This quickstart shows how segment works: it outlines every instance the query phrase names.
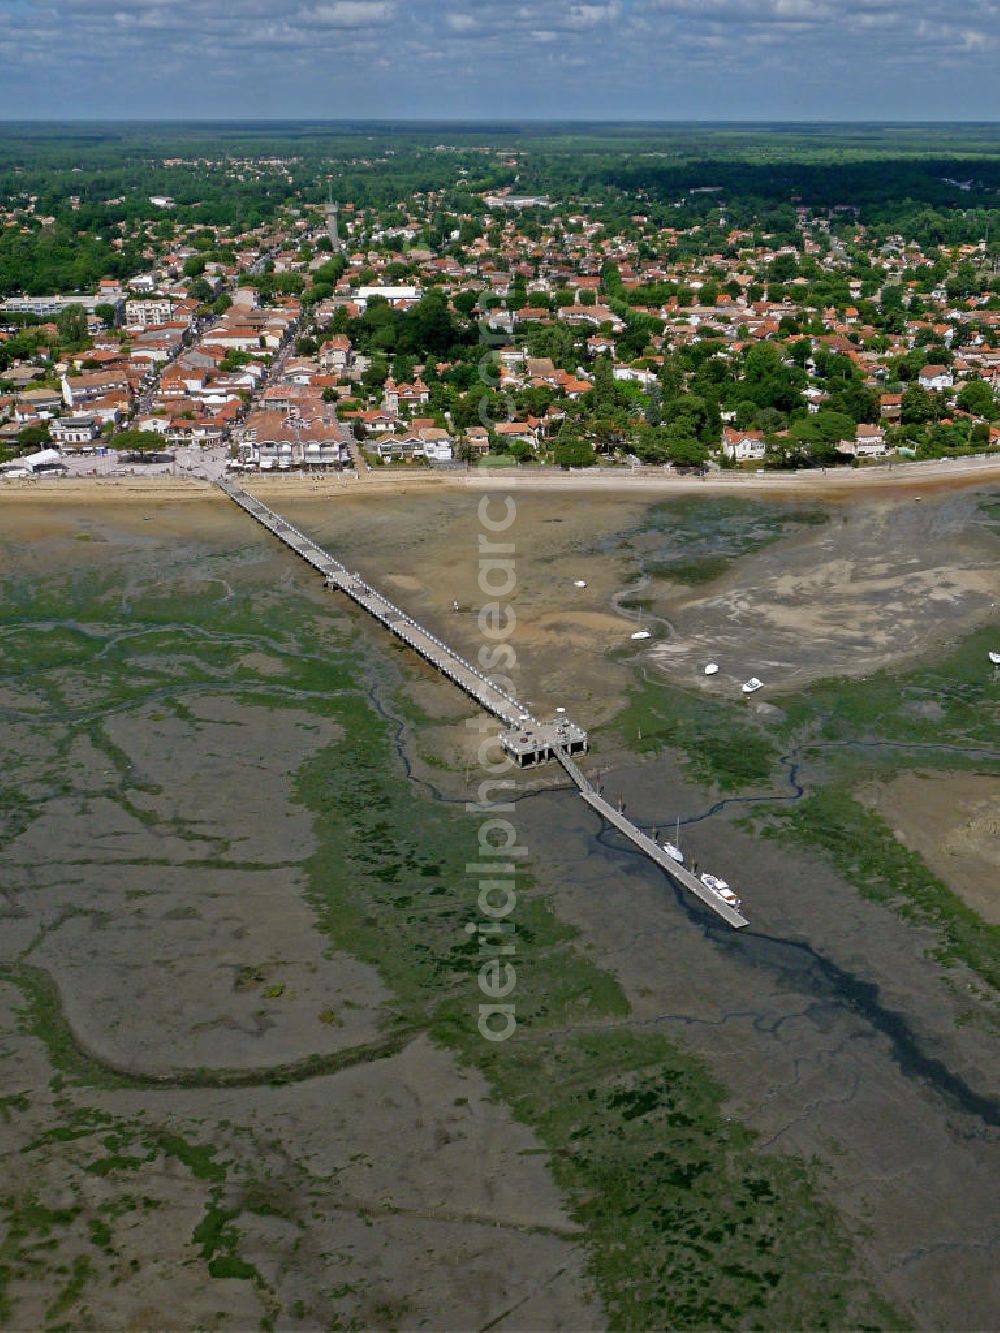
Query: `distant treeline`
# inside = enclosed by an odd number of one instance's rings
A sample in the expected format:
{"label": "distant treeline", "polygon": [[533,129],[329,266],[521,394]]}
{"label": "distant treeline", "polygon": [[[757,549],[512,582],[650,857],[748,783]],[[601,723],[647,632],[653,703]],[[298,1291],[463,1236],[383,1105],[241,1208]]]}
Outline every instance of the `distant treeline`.
{"label": "distant treeline", "polygon": [[[231,235],[265,224],[283,209],[321,202],[331,189],[338,200],[387,214],[416,196],[434,192],[436,213],[423,240],[446,245],[445,229],[461,214],[484,215],[481,192],[506,187],[547,194],[557,204],[575,199],[610,230],[629,230],[637,213],[654,226],[684,228],[700,221],[714,228],[754,228],[794,243],[796,204],[825,209],[854,206],[834,224],[848,229],[858,219],[880,236],[898,232],[928,248],[1000,236],[1000,132],[995,126],[909,126],[483,125],[366,123],[168,123],[154,124],[7,125],[0,143],[0,205],[23,211],[34,196],[34,213],[0,232],[0,294],[88,288],[104,275],[127,277],[142,267],[140,231],[167,244],[176,226],[223,228]],[[521,222],[540,231],[550,216],[543,210]],[[176,206],[166,212],[150,202],[156,194],[170,195]]]}

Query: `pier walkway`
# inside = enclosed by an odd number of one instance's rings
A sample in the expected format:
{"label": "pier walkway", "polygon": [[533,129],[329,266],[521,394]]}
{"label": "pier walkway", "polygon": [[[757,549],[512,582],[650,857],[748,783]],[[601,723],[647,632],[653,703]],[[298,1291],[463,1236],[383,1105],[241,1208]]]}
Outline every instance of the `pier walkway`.
{"label": "pier walkway", "polygon": [[675,860],[604,798],[595,792],[582,792],[583,799],[669,875],[674,880],[692,893],[734,928],[741,928],[750,924],[738,908],[729,903],[719,894],[702,882],[699,877]]}
{"label": "pier walkway", "polygon": [[235,503],[325,577],[328,586],[342,591],[460,688],[483,709],[503,722],[508,729],[500,738],[503,748],[521,765],[556,759],[577,787],[583,800],[673,879],[696,896],[735,929],[749,924],[739,911],[668,854],[600,794],[571,756],[588,750],[588,733],[564,717],[542,722],[499,684],[486,676],[355,573],[350,570],[268,506],[233,483],[223,478],[216,484]]}
{"label": "pier walkway", "polygon": [[575,754],[587,749],[587,733],[565,717],[543,722],[509,692],[452,649],[366,581],[328,553],[276,512],[233,482],[223,479],[217,483],[224,493],[325,577],[328,585],[343,592],[471,697],[478,705],[504,723],[509,730],[503,735],[504,747],[522,765],[555,757],[555,749],[566,749]]}
{"label": "pier walkway", "polygon": [[486,711],[513,728],[526,724],[542,725],[512,696],[451,649],[355,573],[336,570],[327,574],[327,585],[341,590],[457,685]]}
{"label": "pier walkway", "polygon": [[740,928],[750,924],[739,910],[706,885],[692,872],[679,863],[600,794],[575,762],[562,751],[555,756],[578,788],[584,801],[660,867],[672,878],[695,895],[734,928]]}

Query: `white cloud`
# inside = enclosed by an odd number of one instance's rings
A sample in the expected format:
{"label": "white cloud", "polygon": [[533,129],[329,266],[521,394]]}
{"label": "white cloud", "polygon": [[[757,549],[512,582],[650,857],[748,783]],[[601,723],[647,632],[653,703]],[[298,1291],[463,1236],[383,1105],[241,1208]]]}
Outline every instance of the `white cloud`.
{"label": "white cloud", "polygon": [[621,12],[621,4],[613,0],[612,3],[599,4],[587,3],[574,3],[569,5],[567,19],[569,26],[575,28],[590,28],[617,18]]}
{"label": "white cloud", "polygon": [[338,28],[360,28],[386,25],[395,17],[395,0],[334,0],[329,4],[322,4],[302,14],[302,20]]}
{"label": "white cloud", "polygon": [[837,6],[833,0],[647,0],[646,10],[663,16],[702,22],[714,21],[746,25],[760,24],[819,23],[830,20],[839,9],[842,14],[848,5]]}
{"label": "white cloud", "polygon": [[[117,99],[108,101],[108,115],[199,113],[227,105],[234,116],[255,114],[262,95],[271,114],[323,116],[477,115],[696,116],[781,116],[783,108],[814,116],[972,115],[982,120],[996,113],[1000,92],[991,65],[1000,46],[1000,0],[795,0],[475,0],[287,0],[281,8],[268,0],[16,0],[0,0],[0,51],[5,57],[0,114],[10,116],[75,114],[95,87],[95,71],[114,70]],[[395,73],[390,85],[371,86],[373,59],[384,56]],[[926,102],[926,86],[953,84],[934,108]],[[63,101],[46,96],[47,82]]]}

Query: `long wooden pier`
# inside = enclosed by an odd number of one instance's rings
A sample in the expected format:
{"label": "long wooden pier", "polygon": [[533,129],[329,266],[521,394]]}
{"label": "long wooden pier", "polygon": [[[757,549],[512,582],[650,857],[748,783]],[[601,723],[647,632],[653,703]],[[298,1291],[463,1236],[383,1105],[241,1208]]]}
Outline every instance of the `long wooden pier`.
{"label": "long wooden pier", "polygon": [[217,484],[231,499],[304,559],[326,578],[328,586],[342,591],[461,688],[485,710],[513,729],[526,723],[538,727],[545,726],[507,691],[446,645],[356,573],[351,572],[340,562],[262,502],[231,482],[223,480]]}
{"label": "long wooden pier", "polygon": [[739,911],[673,858],[598,792],[571,756],[588,750],[587,732],[564,717],[542,722],[501,685],[489,678],[355,573],[345,566],[264,503],[227,479],[218,481],[219,488],[240,507],[325,577],[328,586],[342,591],[455,684],[487,712],[499,719],[509,729],[500,737],[505,749],[521,764],[554,759],[560,763],[578,789],[584,801],[678,883],[691,892],[735,929],[749,924]]}
{"label": "long wooden pier", "polygon": [[749,924],[739,910],[706,885],[692,872],[679,863],[600,794],[571,757],[561,752],[555,756],[578,788],[584,801],[675,880],[691,892],[736,929]]}

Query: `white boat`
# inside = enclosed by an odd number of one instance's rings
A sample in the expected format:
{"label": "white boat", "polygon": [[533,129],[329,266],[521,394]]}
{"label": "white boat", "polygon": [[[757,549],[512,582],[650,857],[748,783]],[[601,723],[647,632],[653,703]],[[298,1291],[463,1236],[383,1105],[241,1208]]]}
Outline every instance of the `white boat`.
{"label": "white boat", "polygon": [[574,581],[574,586],[577,588],[586,588],[587,584],[584,580],[579,579]]}
{"label": "white boat", "polygon": [[741,906],[741,901],[725,881],[708,873],[702,873],[699,877],[702,883],[721,898],[729,905],[737,909]]}
{"label": "white boat", "polygon": [[1000,666],[1000,652],[994,651],[989,651],[988,655],[989,659],[992,664]]}
{"label": "white boat", "polygon": [[709,663],[704,669],[704,674],[707,676],[713,676],[719,672],[719,665],[715,663]]}
{"label": "white boat", "polygon": [[647,630],[641,630],[633,633],[630,636],[632,640],[644,640],[651,637],[651,632]]}
{"label": "white boat", "polygon": [[682,852],[679,847],[669,842],[665,842],[661,844],[662,849],[673,859],[679,863],[683,863],[684,857]]}
{"label": "white boat", "polygon": [[764,687],[762,682],[758,677],[752,677],[742,685],[742,690],[744,694],[750,694]]}

